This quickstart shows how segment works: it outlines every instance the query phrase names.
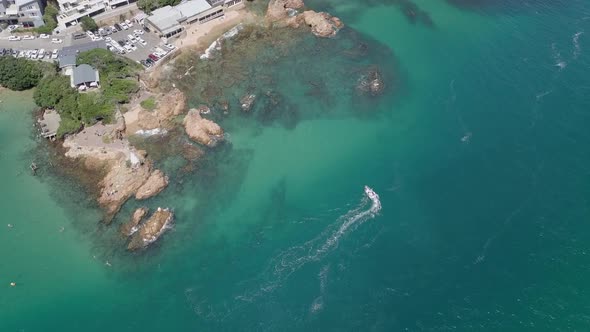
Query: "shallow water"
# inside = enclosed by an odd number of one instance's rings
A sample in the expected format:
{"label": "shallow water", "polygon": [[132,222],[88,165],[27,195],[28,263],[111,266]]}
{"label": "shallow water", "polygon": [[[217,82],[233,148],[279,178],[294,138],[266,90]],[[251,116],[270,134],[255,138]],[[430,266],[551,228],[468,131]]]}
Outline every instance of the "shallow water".
{"label": "shallow water", "polygon": [[[202,62],[179,62],[178,76],[192,66],[210,73],[185,76],[178,84],[191,93],[191,107],[207,102],[213,106],[211,116],[221,123],[229,135],[227,143],[210,150],[185,173],[182,158],[169,158],[151,145],[158,164],[172,175],[171,186],[147,205],[172,207],[177,215],[175,227],[145,253],[127,254],[117,233],[118,223],[139,203],[129,202],[111,227],[100,226],[100,214],[80,188],[64,182],[49,167],[36,178],[26,172],[31,159],[43,159],[32,136],[31,99],[2,91],[0,109],[0,203],[14,228],[0,227],[0,272],[0,327],[7,331],[34,330],[192,331],[281,330],[467,331],[530,330],[553,331],[584,330],[588,324],[588,219],[589,111],[588,83],[590,8],[585,1],[459,1],[358,1],[308,0],[309,7],[330,10],[348,25],[335,40],[320,40],[289,31],[283,49],[262,49],[258,43],[278,40],[275,35],[252,39],[241,50]],[[378,64],[391,84],[382,97],[357,96],[350,68]],[[263,98],[248,115],[238,110],[237,99],[250,88],[263,93],[270,89],[280,94],[281,108],[266,107]],[[362,186],[369,185],[380,195],[382,209],[373,216]],[[353,41],[369,45],[366,55],[351,58],[343,55]],[[185,137],[172,133],[167,146],[176,148],[186,143]],[[226,116],[216,103],[225,98],[231,105]],[[321,81],[319,92],[309,93],[309,82]],[[226,43],[239,49],[239,42],[246,34]],[[219,79],[205,85],[201,78]],[[231,63],[241,55],[242,64]]]}

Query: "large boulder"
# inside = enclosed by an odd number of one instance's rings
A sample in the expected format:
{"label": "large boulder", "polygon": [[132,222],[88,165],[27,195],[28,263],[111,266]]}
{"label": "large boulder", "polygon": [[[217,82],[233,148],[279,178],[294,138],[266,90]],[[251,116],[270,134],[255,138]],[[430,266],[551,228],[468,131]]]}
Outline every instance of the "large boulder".
{"label": "large boulder", "polygon": [[240,106],[242,111],[247,112],[251,111],[256,100],[256,95],[254,94],[247,94],[240,98]]}
{"label": "large boulder", "polygon": [[191,109],[185,117],[184,122],[185,129],[190,138],[199,143],[208,146],[213,146],[218,140],[223,138],[223,130],[219,125],[212,121],[201,117],[199,110]]}
{"label": "large boulder", "polygon": [[303,8],[305,4],[304,4],[303,0],[271,0],[268,6],[266,15],[266,19],[270,22],[274,22],[282,20],[289,16],[289,10],[299,9]]}
{"label": "large boulder", "polygon": [[136,250],[144,248],[158,239],[170,226],[173,220],[173,213],[168,209],[158,208],[156,212],[154,212],[150,218],[140,226],[138,231],[133,234],[127,248],[130,250]]}
{"label": "large boulder", "polygon": [[120,229],[121,233],[125,236],[130,236],[134,234],[139,228],[139,224],[148,212],[149,211],[146,207],[142,207],[135,210],[130,220],[126,223],[122,225]]}
{"label": "large boulder", "polygon": [[344,25],[339,18],[331,16],[330,14],[323,12],[316,12],[311,10],[304,12],[299,16],[303,21],[306,25],[310,27],[313,34],[319,37],[334,37],[337,33]]}
{"label": "large boulder", "polygon": [[144,184],[136,191],[135,198],[138,200],[146,199],[154,196],[160,193],[168,184],[168,178],[163,172],[159,170],[154,170]]}

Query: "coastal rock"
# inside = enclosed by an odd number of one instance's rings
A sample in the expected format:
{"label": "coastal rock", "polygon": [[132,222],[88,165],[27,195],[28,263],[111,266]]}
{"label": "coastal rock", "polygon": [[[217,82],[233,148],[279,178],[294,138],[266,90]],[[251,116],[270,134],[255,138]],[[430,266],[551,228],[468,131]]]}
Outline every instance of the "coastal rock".
{"label": "coastal rock", "polygon": [[377,69],[370,69],[367,73],[362,75],[359,79],[358,83],[357,88],[360,92],[374,96],[378,96],[378,95],[382,94],[385,87],[385,83],[381,74]]}
{"label": "coastal rock", "polygon": [[151,166],[147,163],[138,163],[134,166],[127,160],[122,159],[113,162],[111,167],[107,174],[99,184],[101,191],[98,201],[101,206],[105,209],[106,216],[105,221],[110,222],[112,218],[126,201],[137,192],[137,191],[147,180],[151,173]]}
{"label": "coastal rock", "polygon": [[148,212],[149,211],[146,207],[142,207],[135,210],[130,220],[126,223],[121,226],[120,230],[122,234],[126,236],[130,236],[134,234],[139,228],[139,224]]}
{"label": "coastal rock", "polygon": [[324,12],[306,11],[297,17],[300,17],[306,25],[310,27],[313,34],[319,37],[334,37],[337,33],[344,25],[339,18],[330,15],[330,14]]}
{"label": "coastal rock", "polygon": [[163,172],[159,170],[154,170],[144,184],[136,191],[135,197],[137,200],[141,200],[149,198],[154,196],[160,193],[167,186],[169,181],[167,176]]}
{"label": "coastal rock", "polygon": [[157,98],[157,104],[158,106],[155,111],[158,114],[162,117],[167,119],[173,116],[176,116],[181,114],[186,110],[187,106],[187,99],[183,92],[176,88],[174,88],[166,93],[160,94]]}
{"label": "coastal rock", "polygon": [[157,113],[153,112],[154,111],[139,110],[138,112],[137,123],[140,128],[144,130],[151,130],[162,127],[162,122],[160,118]]}
{"label": "coastal rock", "polygon": [[166,230],[173,220],[173,213],[168,209],[158,208],[150,218],[140,226],[139,230],[133,234],[127,248],[130,250],[136,250],[144,248],[158,239]]}
{"label": "coastal rock", "polygon": [[199,111],[195,109],[191,109],[185,117],[184,122],[185,129],[190,138],[201,144],[209,146],[213,146],[217,140],[223,138],[223,131],[219,125],[210,120],[202,118]]}
{"label": "coastal rock", "polygon": [[249,112],[252,108],[256,99],[256,95],[254,94],[247,94],[240,98],[240,103],[242,111],[247,112]]}
{"label": "coastal rock", "polygon": [[303,0],[271,0],[268,6],[266,15],[266,19],[270,22],[274,22],[285,19],[289,16],[289,10],[299,9],[304,7],[304,3]]}

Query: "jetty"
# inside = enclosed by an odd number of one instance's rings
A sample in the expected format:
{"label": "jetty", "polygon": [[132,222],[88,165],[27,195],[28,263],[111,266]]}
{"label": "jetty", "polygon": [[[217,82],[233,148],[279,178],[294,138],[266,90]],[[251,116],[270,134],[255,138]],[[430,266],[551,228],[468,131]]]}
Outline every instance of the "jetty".
{"label": "jetty", "polygon": [[52,140],[55,140],[60,123],[61,118],[57,111],[49,109],[45,110],[43,116],[38,120],[41,130],[41,135],[45,138]]}

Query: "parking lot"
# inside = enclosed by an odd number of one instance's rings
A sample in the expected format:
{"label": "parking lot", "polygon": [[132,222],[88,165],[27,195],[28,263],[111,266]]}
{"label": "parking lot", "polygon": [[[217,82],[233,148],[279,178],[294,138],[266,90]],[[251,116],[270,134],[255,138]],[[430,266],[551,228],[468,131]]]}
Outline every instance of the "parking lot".
{"label": "parking lot", "polygon": [[[69,32],[64,32],[44,38],[35,37],[34,39],[29,40],[22,38],[16,41],[7,39],[12,35],[5,30],[0,35],[0,49],[10,49],[18,51],[31,51],[43,49],[50,52],[56,49],[60,50],[65,47],[86,44],[94,40],[105,40],[109,46],[113,42],[118,43],[119,50],[125,50],[124,54],[120,54],[133,60],[139,62],[148,58],[150,54],[159,53],[158,57],[162,57],[163,53],[167,53],[171,50],[163,46],[163,42],[155,33],[146,31],[138,23],[133,23],[128,29],[124,29],[120,25],[121,31],[112,32],[112,26],[101,28],[102,36],[97,31],[94,38],[88,34],[81,32],[76,33],[83,37],[77,38],[73,37],[75,33]],[[117,48],[110,46],[110,50],[117,53]],[[44,57],[43,60],[51,60],[51,57]],[[137,29],[142,31],[136,33]],[[140,42],[139,38],[145,42]],[[29,54],[34,52],[26,52]]]}

